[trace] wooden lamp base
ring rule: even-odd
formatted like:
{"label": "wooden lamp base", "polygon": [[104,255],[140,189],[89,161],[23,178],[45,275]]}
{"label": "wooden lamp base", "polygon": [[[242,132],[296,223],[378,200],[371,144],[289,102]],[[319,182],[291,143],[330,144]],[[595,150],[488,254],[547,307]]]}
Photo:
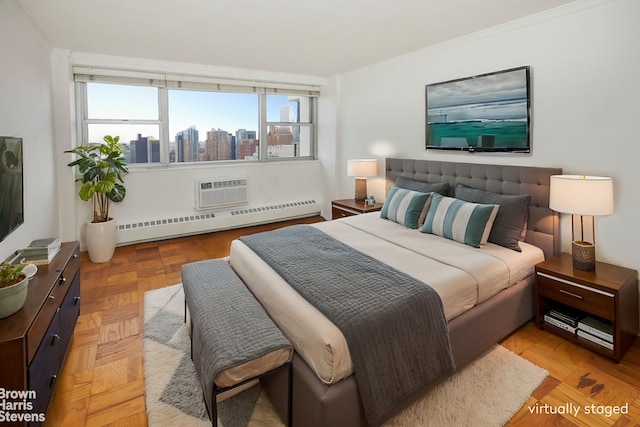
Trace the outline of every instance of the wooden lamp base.
{"label": "wooden lamp base", "polygon": [[366,178],[355,178],[355,200],[360,202],[364,202],[367,198],[367,182]]}

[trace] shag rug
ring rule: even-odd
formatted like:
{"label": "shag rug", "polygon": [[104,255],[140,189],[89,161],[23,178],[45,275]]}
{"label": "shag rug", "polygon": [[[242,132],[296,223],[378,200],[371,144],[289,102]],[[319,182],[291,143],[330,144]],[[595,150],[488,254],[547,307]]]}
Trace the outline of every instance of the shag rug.
{"label": "shag rug", "polygon": [[[545,370],[531,363],[501,346],[497,345],[477,360],[429,392],[423,397],[394,418],[385,423],[384,427],[431,426],[503,426],[521,408],[548,374]],[[190,341],[188,328],[184,320],[184,295],[180,284],[144,293],[144,360],[146,403],[149,426],[210,426],[202,393],[190,355]],[[262,388],[258,384],[218,404],[218,425],[222,427],[259,426],[283,426]]]}

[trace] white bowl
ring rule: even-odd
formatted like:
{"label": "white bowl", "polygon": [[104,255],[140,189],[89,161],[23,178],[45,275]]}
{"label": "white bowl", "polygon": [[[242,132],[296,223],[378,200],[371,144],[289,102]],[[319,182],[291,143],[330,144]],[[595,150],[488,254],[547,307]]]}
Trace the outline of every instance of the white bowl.
{"label": "white bowl", "polygon": [[26,264],[22,270],[29,280],[30,280],[34,277],[38,270],[37,266],[33,264]]}

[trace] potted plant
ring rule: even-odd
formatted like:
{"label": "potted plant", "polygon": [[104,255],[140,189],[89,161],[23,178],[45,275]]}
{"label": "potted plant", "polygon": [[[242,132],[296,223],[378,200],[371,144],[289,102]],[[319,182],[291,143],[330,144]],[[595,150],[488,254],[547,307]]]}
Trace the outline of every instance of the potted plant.
{"label": "potted plant", "polygon": [[0,319],[10,316],[20,310],[26,301],[28,280],[27,275],[22,271],[25,265],[21,264],[14,265],[7,263],[3,263],[0,267]]}
{"label": "potted plant", "polygon": [[79,146],[64,152],[75,154],[78,158],[67,165],[71,167],[77,166],[82,176],[75,181],[82,181],[78,196],[85,201],[93,200],[93,220],[87,224],[86,239],[90,260],[97,263],[110,261],[115,249],[115,222],[109,215],[110,202],[120,202],[125,198],[126,192],[123,179],[123,174],[128,172],[127,161],[123,153],[123,147],[118,144],[120,136],[105,135],[102,143],[91,143],[87,145]]}

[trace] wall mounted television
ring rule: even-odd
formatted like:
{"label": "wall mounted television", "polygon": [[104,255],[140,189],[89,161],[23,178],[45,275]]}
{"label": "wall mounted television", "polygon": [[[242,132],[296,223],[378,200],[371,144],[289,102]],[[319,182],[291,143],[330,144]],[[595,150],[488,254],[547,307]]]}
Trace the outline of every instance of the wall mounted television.
{"label": "wall mounted television", "polygon": [[0,136],[0,242],[4,239],[24,222],[23,168],[22,139],[14,137],[6,137]]}
{"label": "wall mounted television", "polygon": [[529,153],[531,149],[530,66],[524,66],[506,70],[426,85],[426,149],[432,149],[477,152],[496,152]]}

